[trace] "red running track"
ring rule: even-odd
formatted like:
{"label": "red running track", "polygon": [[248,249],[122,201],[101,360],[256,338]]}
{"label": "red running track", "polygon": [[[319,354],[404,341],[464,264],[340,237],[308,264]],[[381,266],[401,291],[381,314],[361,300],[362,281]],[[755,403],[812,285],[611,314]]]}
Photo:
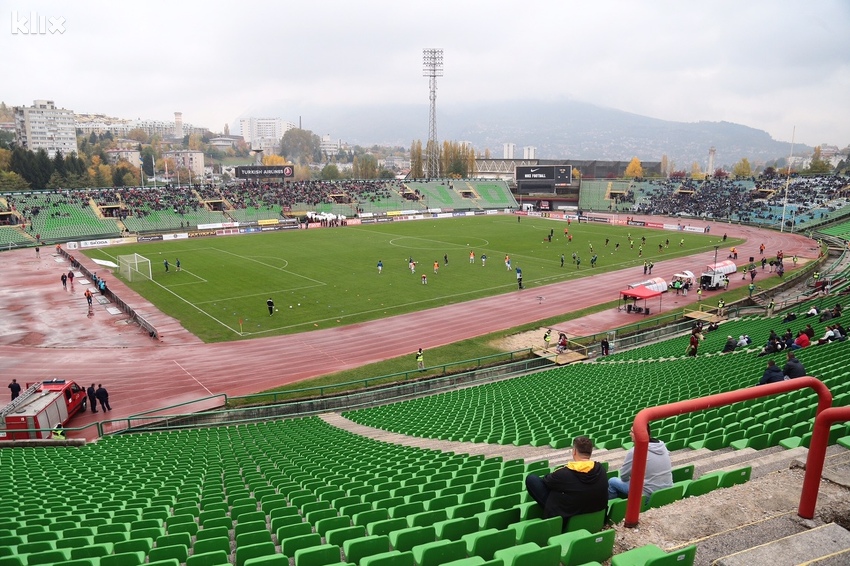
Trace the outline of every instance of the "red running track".
{"label": "red running track", "polygon": [[[635,267],[618,271],[354,325],[297,334],[227,343],[205,344],[184,330],[175,320],[159,312],[117,280],[108,280],[109,286],[162,331],[162,341],[153,341],[123,317],[107,314],[105,305],[96,305],[92,316],[88,316],[80,282],[64,291],[58,278],[70,265],[43,248],[39,260],[32,249],[0,253],[0,322],[0,370],[8,381],[16,377],[20,383],[50,378],[70,378],[82,384],[103,383],[110,393],[110,420],[222,393],[241,396],[398,356],[411,355],[419,347],[427,349],[553,317],[616,299],[626,285],[643,279],[642,268]],[[788,257],[797,254],[803,261],[817,257],[817,244],[805,236],[711,222],[711,234],[747,239],[739,247],[739,257],[758,256],[758,245],[763,242],[771,256],[781,248]],[[604,312],[559,324],[558,328],[574,335],[585,335],[635,322],[634,316],[610,308]],[[656,263],[654,274],[666,278],[684,269],[696,270],[714,261],[714,251]],[[667,294],[663,297],[661,312],[676,310],[697,300],[695,292],[686,297]],[[83,426],[105,416],[88,413],[74,419],[73,426]],[[99,268],[87,258],[80,258],[91,271]],[[732,277],[731,288],[748,283]]]}

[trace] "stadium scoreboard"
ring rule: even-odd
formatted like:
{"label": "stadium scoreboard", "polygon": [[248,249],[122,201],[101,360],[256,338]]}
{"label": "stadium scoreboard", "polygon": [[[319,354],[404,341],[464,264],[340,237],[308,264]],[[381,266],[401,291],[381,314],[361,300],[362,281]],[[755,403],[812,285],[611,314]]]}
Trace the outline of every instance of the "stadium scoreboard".
{"label": "stadium scoreboard", "polygon": [[565,187],[571,184],[572,180],[572,165],[538,165],[536,166],[517,166],[515,169],[515,179],[518,185],[529,184],[538,187],[542,186],[557,187]]}

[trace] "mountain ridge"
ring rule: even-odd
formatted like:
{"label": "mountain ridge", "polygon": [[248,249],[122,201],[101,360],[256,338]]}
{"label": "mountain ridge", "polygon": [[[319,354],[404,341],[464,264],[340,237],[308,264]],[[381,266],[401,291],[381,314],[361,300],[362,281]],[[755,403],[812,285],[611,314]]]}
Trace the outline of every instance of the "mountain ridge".
{"label": "mountain ridge", "polygon": [[[791,143],[774,140],[767,132],[741,124],[723,121],[678,122],[649,117],[579,101],[561,99],[552,101],[519,100],[476,104],[437,103],[437,133],[440,140],[469,141],[479,153],[489,148],[491,157],[502,158],[504,143],[516,143],[515,157],[523,157],[523,146],[535,146],[537,159],[590,159],[624,161],[636,156],[643,161],[660,161],[665,154],[678,170],[689,171],[694,161],[705,169],[710,147],[717,149],[713,166],[728,168],[744,158],[755,164],[787,159],[791,151]],[[383,145],[409,147],[413,140],[427,141],[429,107],[425,104],[320,107],[311,105],[291,106],[278,102],[257,107],[242,115],[298,115],[305,129],[361,146]],[[793,150],[798,154],[811,153],[812,147],[796,143]]]}

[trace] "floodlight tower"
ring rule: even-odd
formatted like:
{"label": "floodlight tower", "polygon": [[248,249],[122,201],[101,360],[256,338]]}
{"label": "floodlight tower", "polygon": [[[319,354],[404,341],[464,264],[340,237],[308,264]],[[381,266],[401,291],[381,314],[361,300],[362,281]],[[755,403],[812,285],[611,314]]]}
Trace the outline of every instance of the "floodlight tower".
{"label": "floodlight tower", "polygon": [[423,76],[429,77],[430,101],[429,130],[428,142],[426,148],[426,162],[425,175],[429,178],[434,178],[439,177],[440,172],[439,161],[439,148],[437,140],[436,127],[436,78],[443,75],[443,49],[427,48],[423,50]]}

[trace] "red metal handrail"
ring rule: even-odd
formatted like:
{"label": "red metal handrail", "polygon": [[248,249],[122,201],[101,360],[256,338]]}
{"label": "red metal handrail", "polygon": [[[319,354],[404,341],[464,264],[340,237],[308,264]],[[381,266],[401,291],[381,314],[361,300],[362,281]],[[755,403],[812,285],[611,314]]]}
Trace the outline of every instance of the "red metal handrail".
{"label": "red metal handrail", "polygon": [[625,520],[625,526],[630,529],[638,526],[648,450],[649,438],[647,431],[648,425],[651,421],[681,414],[694,412],[716,407],[805,388],[812,388],[819,397],[817,415],[831,406],[833,397],[826,385],[814,377],[806,376],[776,383],[742,389],[643,409],[636,416],[634,422],[635,439],[632,469]]}
{"label": "red metal handrail", "polygon": [[798,511],[799,516],[806,519],[812,519],[814,514],[830,431],[832,424],[850,420],[850,407],[832,407],[818,413],[815,419],[813,432],[806,462],[806,468]]}

